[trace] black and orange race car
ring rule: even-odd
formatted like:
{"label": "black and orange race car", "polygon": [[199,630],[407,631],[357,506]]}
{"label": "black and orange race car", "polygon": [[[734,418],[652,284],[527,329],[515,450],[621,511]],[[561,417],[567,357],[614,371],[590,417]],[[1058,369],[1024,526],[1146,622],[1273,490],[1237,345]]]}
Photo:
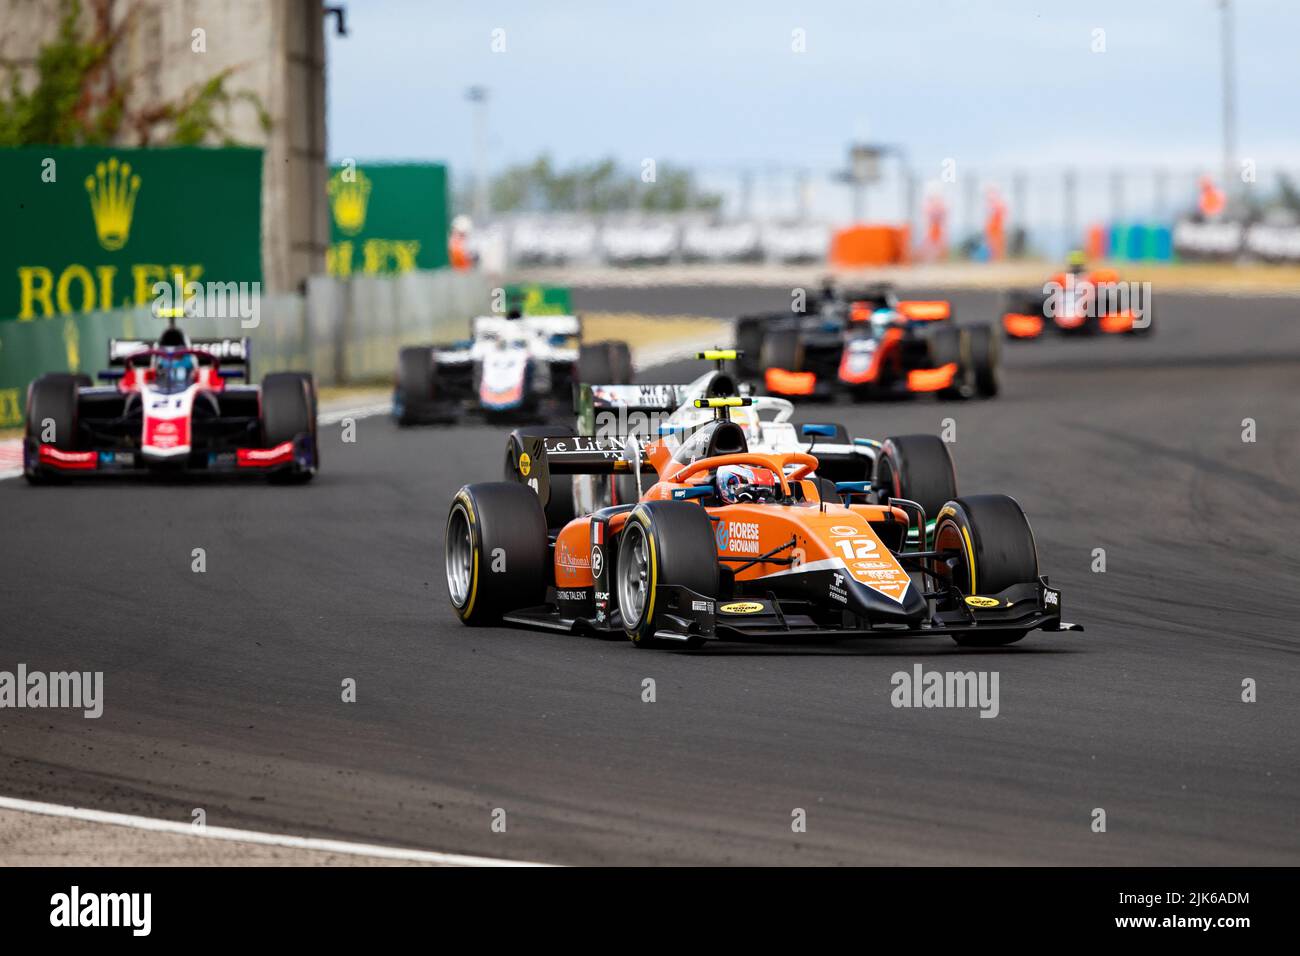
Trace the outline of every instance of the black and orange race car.
{"label": "black and orange race car", "polygon": [[1149,283],[1122,282],[1117,272],[1109,268],[1088,269],[1079,254],[1072,254],[1066,270],[1051,276],[1040,289],[1007,291],[1002,309],[1001,324],[1007,338],[1021,340],[1039,339],[1047,330],[1070,335],[1116,334],[1147,335],[1152,331],[1153,310]]}
{"label": "black and orange race car", "polygon": [[[947,635],[966,646],[998,646],[1016,642],[1033,630],[1062,631],[1079,629],[1061,621],[1061,593],[1040,575],[1033,533],[1017,501],[1002,495],[965,496],[945,501],[929,534],[924,506],[863,481],[834,483],[808,478],[819,463],[811,453],[751,453],[743,430],[728,418],[728,408],[745,406],[748,397],[699,399],[719,415],[675,446],[666,439],[620,447],[600,438],[529,438],[516,457],[510,481],[465,485],[453,497],[445,531],[446,573],[451,605],[464,624],[505,624],[628,637],[638,646],[697,648],[712,640],[759,641]],[[630,473],[650,481],[637,502],[607,507],[548,528],[545,513],[552,475]]]}
{"label": "black and orange race car", "polygon": [[1000,352],[998,338],[987,324],[957,325],[948,300],[901,300],[891,285],[880,284],[844,293],[829,286],[809,302],[804,312],[741,316],[736,323],[737,347],[758,360],[742,371],[761,378],[767,394],[829,399],[844,393],[858,399],[915,394],[933,394],[946,399],[995,396],[1000,389]]}

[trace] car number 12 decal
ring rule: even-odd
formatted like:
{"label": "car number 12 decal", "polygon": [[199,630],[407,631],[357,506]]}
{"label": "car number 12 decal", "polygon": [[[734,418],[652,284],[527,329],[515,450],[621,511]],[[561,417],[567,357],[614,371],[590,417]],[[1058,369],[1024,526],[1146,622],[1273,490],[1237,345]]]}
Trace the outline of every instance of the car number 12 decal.
{"label": "car number 12 decal", "polygon": [[845,538],[834,541],[835,546],[842,552],[845,559],[850,560],[877,557],[874,553],[877,548],[877,542],[869,538]]}

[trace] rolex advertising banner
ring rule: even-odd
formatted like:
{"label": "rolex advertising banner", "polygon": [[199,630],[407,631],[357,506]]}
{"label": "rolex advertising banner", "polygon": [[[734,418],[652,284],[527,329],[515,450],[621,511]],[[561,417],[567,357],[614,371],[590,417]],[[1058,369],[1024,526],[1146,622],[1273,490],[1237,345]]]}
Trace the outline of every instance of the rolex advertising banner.
{"label": "rolex advertising banner", "polygon": [[334,276],[397,274],[415,269],[430,270],[449,266],[447,243],[449,231],[446,167],[438,164],[380,164],[358,165],[350,162],[332,168],[327,190],[331,217],[331,242],[327,256],[328,272]]}
{"label": "rolex advertising banner", "polygon": [[[94,374],[105,341],[135,320],[135,335],[155,335],[148,313],[158,283],[247,283],[261,282],[261,149],[158,148],[154,149],[26,147],[0,150],[0,181],[5,182],[0,248],[0,429],[20,424],[27,383],[45,371],[80,371]],[[143,326],[122,310],[135,310],[146,319]]]}

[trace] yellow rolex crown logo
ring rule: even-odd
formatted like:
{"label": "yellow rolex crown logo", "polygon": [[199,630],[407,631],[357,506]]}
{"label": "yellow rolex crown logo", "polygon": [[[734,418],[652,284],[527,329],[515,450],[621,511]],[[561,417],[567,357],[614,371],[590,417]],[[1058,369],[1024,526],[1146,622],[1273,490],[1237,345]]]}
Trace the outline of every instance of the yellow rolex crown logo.
{"label": "yellow rolex crown logo", "polygon": [[85,187],[88,193],[98,240],[104,249],[112,251],[121,249],[128,240],[136,196],[141,184],[140,175],[133,174],[129,163],[119,163],[115,156],[96,165],[94,174],[85,178]]}
{"label": "yellow rolex crown logo", "polygon": [[334,174],[329,181],[327,191],[330,198],[332,214],[335,222],[341,231],[349,235],[355,235],[364,227],[371,184],[369,179],[361,170],[349,167]]}

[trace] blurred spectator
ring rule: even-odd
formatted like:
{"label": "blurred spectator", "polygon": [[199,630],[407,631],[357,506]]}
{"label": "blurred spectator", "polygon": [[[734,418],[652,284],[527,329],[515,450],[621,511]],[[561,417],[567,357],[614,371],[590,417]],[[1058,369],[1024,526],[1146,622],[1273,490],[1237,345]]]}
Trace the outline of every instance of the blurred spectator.
{"label": "blurred spectator", "polygon": [[451,233],[449,241],[449,257],[452,268],[458,270],[469,270],[474,266],[475,260],[469,248],[469,240],[472,229],[472,223],[468,216],[462,215],[454,216],[451,226]]}

